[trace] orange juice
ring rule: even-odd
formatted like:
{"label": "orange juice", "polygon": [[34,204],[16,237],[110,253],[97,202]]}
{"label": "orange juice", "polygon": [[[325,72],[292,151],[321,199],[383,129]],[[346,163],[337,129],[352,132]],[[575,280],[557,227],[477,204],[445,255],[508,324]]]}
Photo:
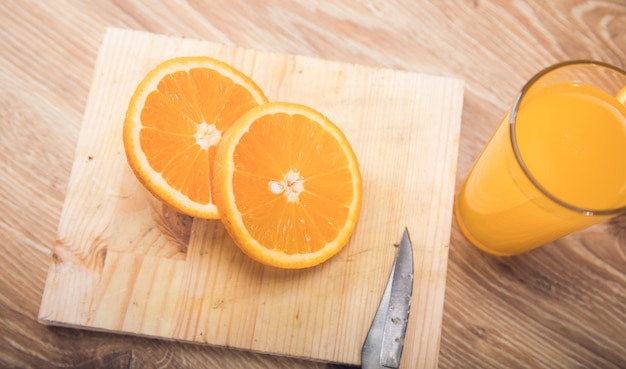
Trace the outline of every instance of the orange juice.
{"label": "orange juice", "polygon": [[626,108],[613,96],[595,87],[578,83],[559,83],[535,89],[520,101],[514,124],[510,124],[510,112],[503,120],[478,159],[456,198],[455,211],[458,224],[468,239],[479,248],[497,255],[514,255],[544,244],[615,215],[614,210],[626,207]]}

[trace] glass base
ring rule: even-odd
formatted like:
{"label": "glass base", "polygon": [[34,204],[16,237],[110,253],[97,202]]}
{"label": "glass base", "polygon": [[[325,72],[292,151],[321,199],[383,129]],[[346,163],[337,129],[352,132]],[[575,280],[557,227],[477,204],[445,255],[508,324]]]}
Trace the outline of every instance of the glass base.
{"label": "glass base", "polygon": [[457,200],[454,203],[454,209],[455,217],[457,224],[463,235],[472,245],[481,250],[492,255],[499,256],[513,256],[521,254],[519,253],[504,253],[500,251],[493,250],[476,239],[465,225],[462,218],[459,213],[458,204]]}

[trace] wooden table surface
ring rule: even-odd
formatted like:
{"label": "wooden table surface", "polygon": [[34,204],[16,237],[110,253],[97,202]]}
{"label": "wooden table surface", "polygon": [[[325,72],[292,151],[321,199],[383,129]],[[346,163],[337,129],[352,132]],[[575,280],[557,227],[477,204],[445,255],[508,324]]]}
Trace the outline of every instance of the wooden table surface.
{"label": "wooden table surface", "polygon": [[[329,1],[110,1],[0,1],[0,367],[131,368],[155,367],[276,368],[337,368],[341,366],[234,350],[41,325],[36,321],[73,159],[96,56],[107,26],[135,29],[358,64],[460,78],[466,82],[456,185],[460,184],[522,84],[537,71],[553,63],[569,59],[597,59],[626,68],[626,3],[622,0],[506,1]],[[485,255],[466,242],[454,223],[450,245],[439,361],[439,368],[626,368],[626,217],[622,216],[518,257],[502,258]]]}

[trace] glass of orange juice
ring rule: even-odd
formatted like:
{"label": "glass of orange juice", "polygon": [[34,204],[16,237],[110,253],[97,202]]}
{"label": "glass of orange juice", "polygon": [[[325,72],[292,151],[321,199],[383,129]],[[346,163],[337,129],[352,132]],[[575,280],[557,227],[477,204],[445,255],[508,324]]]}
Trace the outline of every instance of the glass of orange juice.
{"label": "glass of orange juice", "polygon": [[455,215],[460,228],[468,240],[480,249],[495,255],[516,255],[553,241],[568,234],[603,221],[626,211],[626,71],[601,62],[589,61],[569,61],[546,68],[533,77],[523,88],[475,163],[455,198]]}

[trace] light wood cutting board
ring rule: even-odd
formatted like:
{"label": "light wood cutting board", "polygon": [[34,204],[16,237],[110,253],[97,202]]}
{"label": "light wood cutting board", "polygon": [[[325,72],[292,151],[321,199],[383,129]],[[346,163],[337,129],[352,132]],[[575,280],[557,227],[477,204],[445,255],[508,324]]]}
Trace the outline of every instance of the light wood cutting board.
{"label": "light wood cutting board", "polygon": [[[402,368],[436,367],[440,337],[463,93],[462,80],[354,65],[119,29],[108,29],[97,59],[51,263],[38,318],[42,323],[148,336],[350,364],[359,364],[361,347],[385,287],[402,230],[407,226],[413,242],[415,265],[413,297]],[[261,265],[247,258],[235,247],[219,221],[197,220],[177,213],[151,197],[137,181],[126,162],[120,133],[129,97],[148,70],[167,58],[184,55],[207,55],[228,62],[253,78],[272,101],[289,101],[310,105],[332,119],[344,132],[356,151],[363,177],[363,205],[360,219],[350,243],[336,256],[320,266],[303,270],[281,270]]]}

